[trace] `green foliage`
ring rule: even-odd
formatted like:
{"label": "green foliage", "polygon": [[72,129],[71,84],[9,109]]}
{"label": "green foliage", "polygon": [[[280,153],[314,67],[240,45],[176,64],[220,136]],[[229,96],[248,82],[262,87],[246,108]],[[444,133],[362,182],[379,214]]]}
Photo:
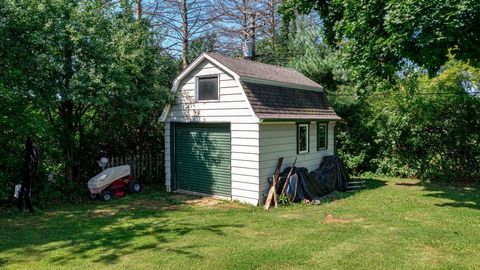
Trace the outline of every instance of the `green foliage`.
{"label": "green foliage", "polygon": [[478,91],[480,84],[480,70],[461,61],[450,59],[435,78],[429,78],[426,74],[412,73],[407,77],[400,79],[394,88],[378,93],[373,93],[364,100],[360,99],[349,104],[339,102],[340,96],[334,99],[339,113],[345,117],[348,124],[339,126],[339,154],[346,160],[346,164],[356,173],[371,170],[390,175],[416,176],[425,179],[440,179],[452,181],[477,181],[480,176],[480,110],[480,98],[472,91]]}
{"label": "green foliage", "polygon": [[403,68],[401,63],[406,59],[429,71],[433,76],[447,60],[446,56],[449,48],[458,46],[459,50],[456,58],[462,60],[469,60],[474,67],[480,65],[480,49],[477,45],[480,41],[480,28],[478,24],[480,17],[480,2],[475,0],[447,1],[436,1],[424,0],[406,1],[384,0],[358,0],[309,1],[289,0],[284,3],[282,10],[287,15],[299,11],[303,13],[309,13],[314,9],[318,11],[323,21],[326,41],[342,51],[344,66],[352,71],[352,76],[363,91],[367,88],[375,88],[374,83],[385,80],[389,83],[395,83],[395,73]]}
{"label": "green foliage", "polygon": [[[78,186],[84,187],[85,182],[97,170],[95,162],[100,149],[105,150],[111,155],[122,155],[140,151],[159,151],[163,144],[162,127],[157,120],[165,104],[173,101],[169,90],[170,84],[178,70],[178,63],[161,50],[148,22],[135,20],[131,2],[127,1],[112,5],[103,5],[101,1],[93,0],[76,1],[68,0],[23,0],[19,1],[5,0],[0,6],[0,96],[7,106],[2,106],[0,142],[2,146],[0,151],[2,171],[0,175],[0,200],[11,196],[13,185],[19,182],[23,145],[26,136],[33,136],[41,152],[40,178],[35,184],[34,190],[41,200],[64,198],[78,194]],[[56,174],[57,183],[53,184],[46,181],[47,171]]]}
{"label": "green foliage", "polygon": [[[404,1],[382,0],[340,1],[309,1],[289,0],[282,3],[281,12],[287,19],[316,10],[322,20],[323,42],[336,50],[329,54],[321,54],[322,48],[313,49],[317,54],[307,54],[293,66],[321,84],[327,85],[329,90],[336,90],[329,95],[337,113],[347,121],[337,125],[338,152],[353,173],[373,171],[391,175],[412,176],[431,179],[478,180],[479,132],[478,113],[479,97],[467,92],[478,91],[479,85],[480,48],[476,45],[480,42],[480,29],[477,25],[480,18],[480,2],[472,0],[450,1],[430,1],[424,0]],[[318,75],[330,73],[318,71],[332,69],[335,65],[340,66],[335,70],[343,70],[346,76],[336,76],[332,83],[331,77]],[[450,48],[455,48],[455,59],[448,57]],[[329,60],[332,54],[335,60]]]}
{"label": "green foliage", "polygon": [[218,41],[217,36],[215,33],[208,33],[204,35],[196,38],[191,41],[188,47],[189,48],[188,55],[188,62],[190,63],[194,61],[200,55],[205,52],[210,52],[214,51],[217,46]]}
{"label": "green foliage", "polygon": [[[257,44],[257,51],[258,55],[256,60],[265,63],[284,66],[292,68],[304,74],[313,80],[321,83],[327,91],[336,91],[338,86],[348,80],[348,74],[344,70],[340,63],[338,54],[333,48],[327,45],[324,41],[321,27],[311,24],[307,18],[303,17],[296,17],[294,22],[295,28],[289,33],[285,39],[280,38],[283,32],[277,33],[277,44],[271,44],[271,40],[260,40]],[[289,24],[293,24],[290,20]]]}
{"label": "green foliage", "polygon": [[297,31],[292,37],[288,45],[289,50],[296,53],[295,57],[292,58],[287,65],[288,66],[295,69],[315,81],[320,82],[326,91],[336,91],[338,84],[343,84],[347,79],[347,75],[341,66],[338,55],[334,50],[323,41],[322,37],[321,28],[317,26],[307,26],[301,23]]}

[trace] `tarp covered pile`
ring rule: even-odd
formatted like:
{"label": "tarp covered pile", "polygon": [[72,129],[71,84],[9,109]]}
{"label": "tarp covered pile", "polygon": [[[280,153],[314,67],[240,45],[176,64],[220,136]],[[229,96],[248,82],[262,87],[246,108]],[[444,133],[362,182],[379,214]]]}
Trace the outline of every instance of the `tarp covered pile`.
{"label": "tarp covered pile", "polygon": [[[322,161],[319,168],[309,173],[307,168],[299,167],[294,169],[294,173],[290,178],[286,191],[286,194],[289,200],[295,202],[306,200],[312,201],[320,198],[334,191],[346,191],[347,183],[350,179],[341,160],[338,156],[325,156]],[[291,168],[286,168],[280,175],[280,187],[283,187],[286,178],[290,169]]]}

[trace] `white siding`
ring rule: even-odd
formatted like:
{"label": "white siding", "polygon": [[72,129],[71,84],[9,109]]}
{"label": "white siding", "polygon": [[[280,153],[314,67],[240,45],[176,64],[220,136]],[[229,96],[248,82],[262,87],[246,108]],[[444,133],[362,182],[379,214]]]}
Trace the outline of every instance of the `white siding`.
{"label": "white siding", "polygon": [[305,167],[309,170],[317,169],[323,156],[334,154],[334,122],[328,124],[328,149],[317,151],[317,146],[316,135],[317,137],[316,121],[309,124],[309,153],[297,154],[296,136],[297,128],[295,123],[266,123],[260,124],[260,191],[262,198],[269,188],[267,179],[273,175],[278,158],[282,157],[284,158],[282,170],[291,165],[295,157],[297,157],[296,167]]}
{"label": "white siding", "polygon": [[[177,104],[172,107],[166,120],[168,122],[209,122],[253,123],[258,122],[246,99],[243,91],[234,78],[213,64],[206,60],[204,60],[185,77],[179,84],[177,95]],[[219,101],[209,102],[196,102],[195,91],[195,87],[196,77],[205,75],[219,75]]]}
{"label": "white siding", "polygon": [[[169,192],[171,184],[171,175],[170,164],[171,160],[170,145],[170,122],[208,122],[231,123],[231,153],[232,199],[258,205],[259,197],[259,130],[258,119],[254,116],[243,91],[234,78],[205,59],[183,79],[179,84],[177,99],[177,104],[170,111],[165,122],[165,183]],[[218,102],[195,102],[195,76],[213,75],[218,73],[220,81]]]}

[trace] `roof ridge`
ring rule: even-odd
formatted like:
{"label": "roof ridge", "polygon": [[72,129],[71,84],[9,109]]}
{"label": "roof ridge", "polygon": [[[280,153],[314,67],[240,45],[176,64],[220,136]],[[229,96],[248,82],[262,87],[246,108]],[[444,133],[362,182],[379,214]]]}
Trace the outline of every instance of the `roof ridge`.
{"label": "roof ridge", "polygon": [[228,56],[226,55],[214,52],[206,52],[207,56],[209,54],[219,55],[217,56],[229,58],[239,61],[249,62],[253,63],[267,66],[272,67],[274,67],[286,69],[296,72],[304,76],[303,74],[296,70],[292,68],[283,66],[270,64],[256,61],[248,59],[244,59],[244,58]]}
{"label": "roof ridge", "polygon": [[217,61],[226,68],[235,73],[240,77],[246,77],[277,82],[281,83],[298,85],[316,88],[323,88],[320,84],[314,81],[300,72],[292,68],[288,67],[274,65],[250,60],[228,56],[214,52],[205,52],[203,55]]}

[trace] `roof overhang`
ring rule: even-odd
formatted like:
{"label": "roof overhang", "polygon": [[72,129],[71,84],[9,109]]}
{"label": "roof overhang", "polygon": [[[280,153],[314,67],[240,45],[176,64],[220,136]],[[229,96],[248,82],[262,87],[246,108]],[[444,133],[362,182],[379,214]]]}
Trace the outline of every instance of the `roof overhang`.
{"label": "roof overhang", "polygon": [[268,118],[260,118],[260,122],[265,122],[263,123],[272,122],[303,122],[307,121],[316,122],[336,122],[343,121],[343,119],[337,116],[338,117],[294,117]]}

